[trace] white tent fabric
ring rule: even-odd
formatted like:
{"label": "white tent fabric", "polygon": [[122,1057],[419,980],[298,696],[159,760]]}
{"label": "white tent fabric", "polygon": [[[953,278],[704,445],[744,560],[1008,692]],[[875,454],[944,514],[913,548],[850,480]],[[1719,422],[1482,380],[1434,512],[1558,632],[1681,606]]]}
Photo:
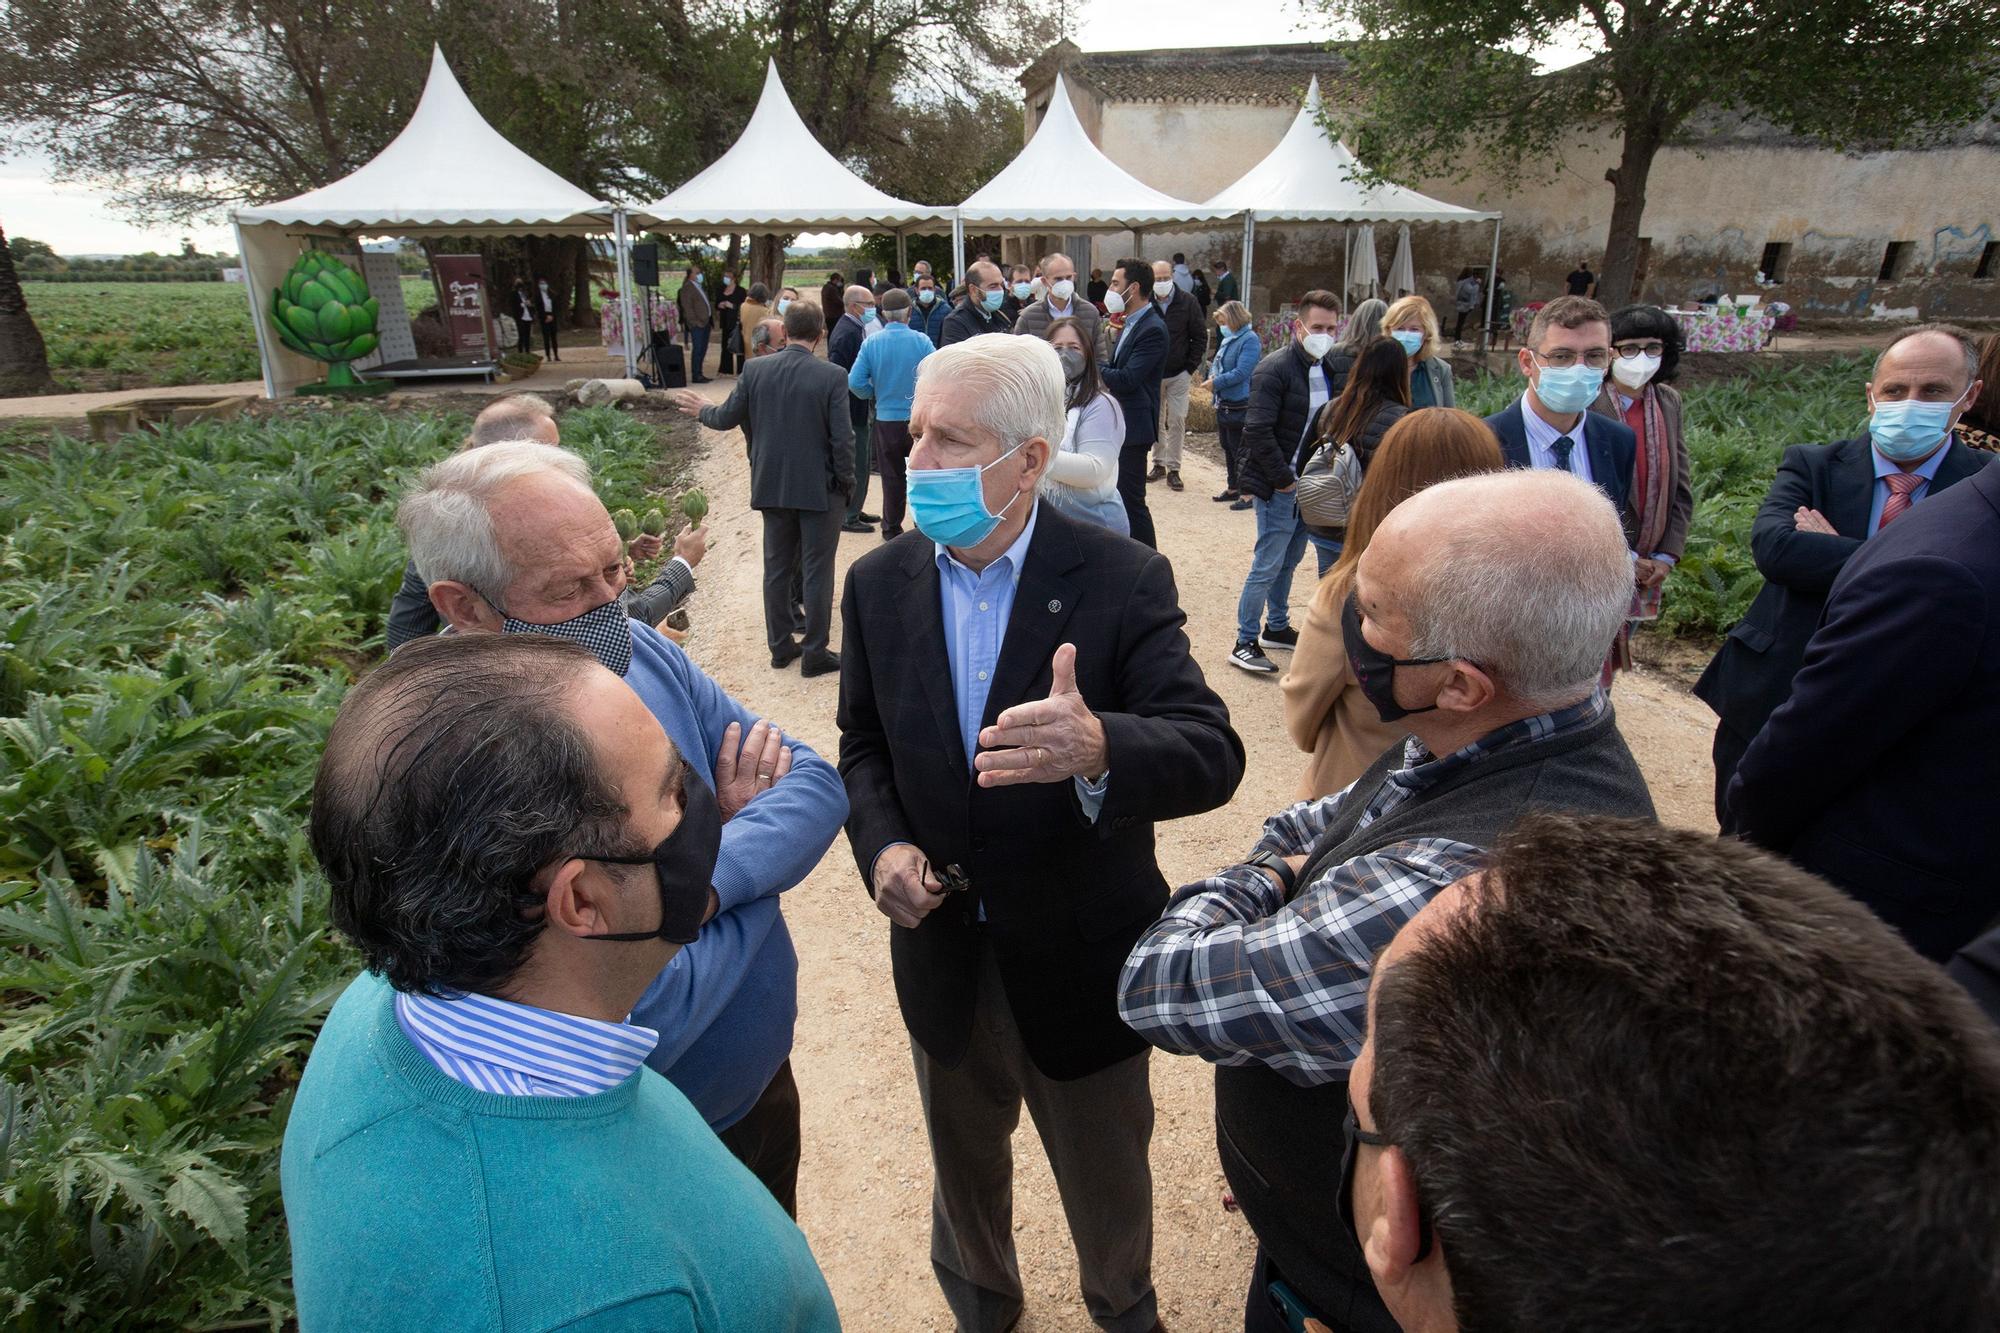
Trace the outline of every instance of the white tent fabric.
{"label": "white tent fabric", "polygon": [[1030,142],[1005,168],[961,204],[958,212],[964,225],[1007,230],[1132,230],[1222,220],[1239,210],[1194,204],[1148,186],[1119,167],[1090,140],[1076,114],[1063,78],[1057,75],[1049,107]]}
{"label": "white tent fabric", "polygon": [[1500,215],[1452,205],[1390,182],[1366,187],[1353,177],[1363,169],[1356,156],[1319,124],[1321,100],[1316,77],[1291,127],[1276,147],[1237,181],[1205,202],[1211,207],[1231,212],[1253,210],[1259,225],[1275,222],[1345,222],[1378,221],[1470,222],[1495,220]]}
{"label": "white tent fabric", "polygon": [[1358,296],[1364,293],[1369,297],[1376,296],[1379,279],[1373,224],[1365,223],[1354,229],[1349,239],[1349,247],[1344,281],[1349,294]]}
{"label": "white tent fabric", "polygon": [[631,215],[636,221],[668,231],[795,232],[805,230],[852,232],[942,231],[950,227],[950,210],[899,200],[872,186],[837,160],[813,135],[798,114],[784,88],[774,61],[770,61],[760,100],[742,134],[723,156],[676,190]]}
{"label": "white tent fabric", "polygon": [[571,184],[508,141],[479,116],[438,50],[434,47],[430,74],[418,106],[402,132],[379,155],[341,180],[285,201],[232,212],[269,398],[324,376],[325,366],[288,350],[269,328],[271,293],[314,237],[350,240],[363,236],[558,234],[623,233],[623,210]]}
{"label": "white tent fabric", "polygon": [[1415,292],[1416,288],[1414,273],[1410,230],[1407,224],[1399,225],[1397,245],[1389,270],[1385,288],[1392,298]]}

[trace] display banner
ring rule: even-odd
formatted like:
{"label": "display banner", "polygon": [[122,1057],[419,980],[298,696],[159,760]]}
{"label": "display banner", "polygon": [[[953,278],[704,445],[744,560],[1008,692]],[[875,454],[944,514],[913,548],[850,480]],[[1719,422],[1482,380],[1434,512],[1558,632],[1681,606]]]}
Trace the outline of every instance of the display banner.
{"label": "display banner", "polygon": [[487,358],[493,357],[492,323],[488,307],[483,259],[480,255],[440,255],[433,258],[433,266],[441,298],[441,310],[450,336],[453,356]]}

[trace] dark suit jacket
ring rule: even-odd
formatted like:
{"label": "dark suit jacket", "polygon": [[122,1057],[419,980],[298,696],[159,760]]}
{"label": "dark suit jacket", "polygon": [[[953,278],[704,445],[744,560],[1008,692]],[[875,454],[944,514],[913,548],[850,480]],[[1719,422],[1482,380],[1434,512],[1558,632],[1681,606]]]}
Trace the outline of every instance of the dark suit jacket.
{"label": "dark suit jacket", "polygon": [[1737,832],[1843,887],[1904,934],[1919,952],[1942,962],[1993,924],[2000,905],[2000,825],[1992,804],[2000,783],[2000,542],[2000,469],[1987,467],[1947,493],[1929,498],[1865,544],[1832,584],[1823,624],[1810,641],[1789,698],[1772,716],[1744,755],[1728,794],[1728,831]]}
{"label": "dark suit jacket", "polygon": [[837,493],[843,507],[854,486],[853,430],[846,373],[836,365],[815,357],[807,346],[795,342],[780,351],[750,360],[743,368],[728,400],[702,409],[700,423],[716,431],[742,427],[749,443],[752,509],[825,510],[835,503],[828,498]]}
{"label": "dark suit jacket", "polygon": [[865,325],[848,313],[843,313],[829,330],[827,359],[845,371],[851,371],[866,337]]}
{"label": "dark suit jacket", "polygon": [[1200,306],[1192,295],[1176,286],[1172,297],[1164,304],[1154,302],[1166,323],[1168,341],[1166,358],[1162,370],[1162,378],[1170,378],[1185,372],[1191,372],[1200,364],[1206,351],[1208,326]]}
{"label": "dark suit jacket", "polygon": [[[1594,483],[1610,498],[1618,510],[1629,546],[1637,537],[1637,516],[1633,504],[1632,485],[1637,436],[1620,421],[1609,417],[1586,413],[1584,440]],[[1522,413],[1528,410],[1524,396],[1485,420],[1499,438],[1507,467],[1530,468],[1532,464]]]}
{"label": "dark suit jacket", "polygon": [[973,337],[991,333],[1008,333],[1012,327],[1011,321],[1002,313],[987,314],[977,302],[961,299],[945,317],[942,324],[939,345],[948,346]]}
{"label": "dark suit jacket", "polygon": [[[1865,541],[1875,482],[1870,438],[1866,435],[1825,445],[1799,445],[1788,448],[1752,527],[1752,551],[1764,583],[1742,620],[1732,628],[1695,687],[1696,696],[1708,703],[1740,744],[1748,744],[1790,692],[1808,642],[1820,622],[1829,588]],[[1991,457],[1953,441],[1919,507],[1984,466]],[[1801,505],[1819,511],[1836,529],[1838,536],[1798,531],[1793,514]]]}
{"label": "dark suit jacket", "polygon": [[1116,981],[1129,948],[1163,908],[1169,889],[1155,861],[1153,823],[1215,808],[1229,800],[1244,771],[1244,748],[1190,653],[1168,560],[1139,544],[1044,506],[1037,516],[982,725],[1017,703],[1047,697],[1055,648],[1075,644],[1078,688],[1104,725],[1109,749],[1109,786],[1096,823],[1085,821],[1071,782],[980,788],[963,753],[943,625],[935,545],[914,531],[861,557],[849,571],[843,595],[840,768],[851,799],[847,835],[869,892],[875,858],[890,843],[911,842],[936,866],[960,865],[973,887],[934,910],[916,929],[891,926],[893,974],[906,1025],[921,1047],[948,1066],[961,1060],[970,1036],[981,944],[991,945],[1025,1048],[1039,1070],[1055,1079],[1080,1078],[1146,1047],[1116,1015]]}
{"label": "dark suit jacket", "polygon": [[1102,380],[1120,404],[1125,420],[1124,449],[1149,447],[1156,441],[1161,397],[1162,372],[1168,353],[1169,332],[1157,309],[1147,302],[1140,306],[1114,346],[1110,360],[1100,366]]}

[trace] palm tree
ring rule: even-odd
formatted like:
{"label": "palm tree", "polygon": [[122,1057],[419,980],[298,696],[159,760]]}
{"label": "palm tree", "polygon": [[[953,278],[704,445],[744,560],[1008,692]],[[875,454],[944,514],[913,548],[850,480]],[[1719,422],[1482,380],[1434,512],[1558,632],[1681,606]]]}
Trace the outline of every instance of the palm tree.
{"label": "palm tree", "polygon": [[5,236],[4,229],[0,229],[0,396],[16,396],[42,392],[53,387],[44,341],[30,314]]}

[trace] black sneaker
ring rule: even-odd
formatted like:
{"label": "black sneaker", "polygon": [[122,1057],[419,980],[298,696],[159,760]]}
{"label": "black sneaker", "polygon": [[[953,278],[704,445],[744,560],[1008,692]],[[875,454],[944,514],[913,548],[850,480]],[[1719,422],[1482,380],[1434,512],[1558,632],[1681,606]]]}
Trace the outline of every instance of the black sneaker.
{"label": "black sneaker", "polygon": [[1266,627],[1260,635],[1257,643],[1264,648],[1290,650],[1296,648],[1299,636],[1296,629],[1288,627],[1275,629]]}
{"label": "black sneaker", "polygon": [[841,531],[847,533],[855,533],[868,534],[876,531],[873,524],[856,519],[847,521],[841,525]]}
{"label": "black sneaker", "polygon": [[1225,489],[1224,491],[1212,497],[1213,501],[1220,503],[1233,503],[1242,498],[1240,492],[1233,489]]}
{"label": "black sneaker", "polygon": [[799,644],[795,642],[789,641],[772,652],[771,659],[771,666],[775,669],[782,669],[800,658],[802,650]]}
{"label": "black sneaker", "polygon": [[1254,509],[1255,505],[1253,500],[1245,495],[1229,505],[1231,511],[1242,511]]}
{"label": "black sneaker", "polygon": [[1277,667],[1255,642],[1244,641],[1238,643],[1232,652],[1230,658],[1232,665],[1249,672],[1261,674],[1276,673]]}

